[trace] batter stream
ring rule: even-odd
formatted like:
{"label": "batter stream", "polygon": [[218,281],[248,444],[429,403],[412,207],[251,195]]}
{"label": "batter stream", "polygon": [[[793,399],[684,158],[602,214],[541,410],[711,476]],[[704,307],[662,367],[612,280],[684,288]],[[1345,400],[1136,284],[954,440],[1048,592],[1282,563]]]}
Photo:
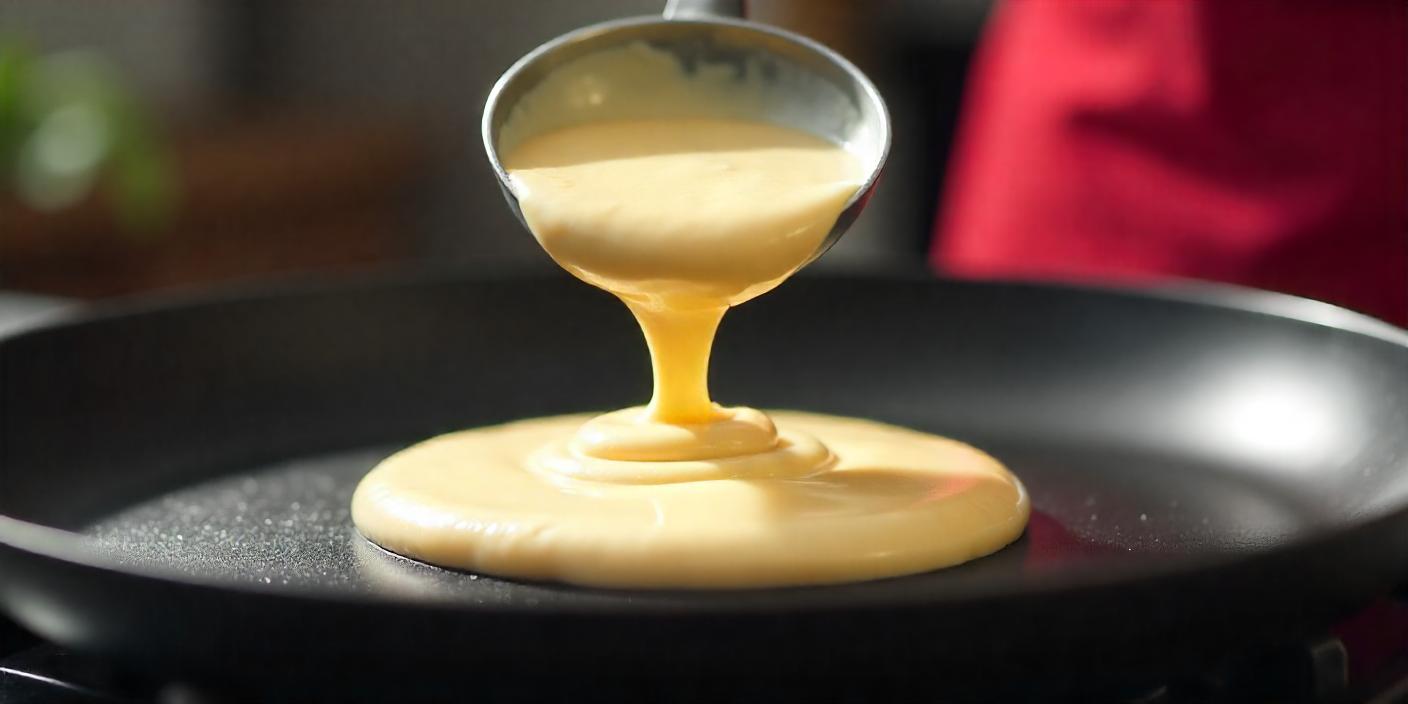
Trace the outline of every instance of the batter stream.
{"label": "batter stream", "polygon": [[578,278],[618,295],[636,316],[651,352],[655,393],[647,405],[600,415],[536,419],[454,433],[417,444],[385,460],[364,479],[353,498],[353,518],[363,535],[389,550],[434,564],[501,576],[613,587],[735,588],[854,581],[933,570],[991,553],[1020,536],[1030,507],[1022,486],[999,462],[975,448],[941,437],[864,420],[719,406],[708,396],[707,369],[714,333],[726,309],[771,290],[808,261],[866,175],[847,150],[806,133],[767,124],[720,119],[606,120],[555,129],[522,140],[504,158],[529,227],[551,257]]}

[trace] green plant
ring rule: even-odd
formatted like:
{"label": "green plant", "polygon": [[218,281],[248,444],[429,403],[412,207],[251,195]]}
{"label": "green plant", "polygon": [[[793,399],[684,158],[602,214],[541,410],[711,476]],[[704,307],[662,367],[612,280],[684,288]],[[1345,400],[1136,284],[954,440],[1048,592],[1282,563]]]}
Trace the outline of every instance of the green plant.
{"label": "green plant", "polygon": [[0,43],[0,187],[13,193],[22,202],[38,210],[49,211],[70,207],[100,187],[119,225],[129,230],[151,230],[169,219],[175,201],[175,184],[169,158],[152,124],[112,64],[94,52],[74,51],[39,56],[14,41]]}

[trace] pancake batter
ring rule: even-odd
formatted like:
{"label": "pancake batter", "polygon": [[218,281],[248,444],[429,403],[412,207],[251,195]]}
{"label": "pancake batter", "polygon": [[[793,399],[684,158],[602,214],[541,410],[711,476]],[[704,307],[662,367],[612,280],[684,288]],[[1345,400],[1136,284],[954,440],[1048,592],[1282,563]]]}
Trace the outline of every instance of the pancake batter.
{"label": "pancake batter", "polygon": [[[364,534],[391,551],[436,564],[482,573],[601,586],[719,588],[844,582],[920,572],[963,562],[999,549],[1020,535],[1027,516],[1025,495],[1009,473],[990,456],[958,442],[902,428],[859,420],[780,411],[771,414],[782,428],[782,443],[800,456],[795,464],[751,461],[633,462],[641,476],[619,475],[580,480],[549,466],[567,456],[559,446],[590,418],[579,415],[530,420],[450,434],[424,442],[387,459],[359,487],[353,503],[354,518]],[[817,459],[817,438],[823,438],[830,452]]]}
{"label": "pancake batter", "polygon": [[721,407],[709,398],[706,375],[714,333],[726,309],[770,290],[810,260],[865,176],[862,167],[847,150],[800,131],[734,119],[667,118],[606,120],[551,129],[520,140],[504,159],[529,228],[552,258],[577,277],[619,296],[636,316],[650,348],[655,386],[649,405],[596,416],[563,416],[453,433],[417,445],[388,458],[365,478],[353,498],[353,519],[365,536],[389,550],[439,565],[499,575],[603,586],[725,588],[853,581],[925,571],[958,563],[995,551],[1021,535],[1030,508],[1021,484],[992,457],[956,441],[873,422],[808,414]]}

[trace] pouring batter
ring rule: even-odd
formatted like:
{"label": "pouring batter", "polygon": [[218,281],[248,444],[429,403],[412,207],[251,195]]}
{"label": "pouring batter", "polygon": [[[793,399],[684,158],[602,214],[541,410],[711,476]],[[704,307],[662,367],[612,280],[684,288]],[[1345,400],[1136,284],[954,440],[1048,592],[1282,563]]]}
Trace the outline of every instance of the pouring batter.
{"label": "pouring batter", "polygon": [[953,565],[995,551],[1021,535],[1030,507],[1021,484],[992,457],[956,441],[884,424],[809,414],[721,407],[708,396],[707,369],[714,334],[727,308],[769,291],[810,260],[864,177],[858,161],[843,148],[792,128],[724,119],[663,118],[606,121],[563,127],[521,140],[505,157],[526,222],[549,255],[572,274],[621,298],[637,318],[651,351],[655,392],[648,405],[597,416],[563,416],[466,431],[426,441],[388,458],[365,478],[353,498],[353,518],[365,536],[389,550],[434,564],[505,576],[617,587],[740,587],[842,582],[913,573]]}

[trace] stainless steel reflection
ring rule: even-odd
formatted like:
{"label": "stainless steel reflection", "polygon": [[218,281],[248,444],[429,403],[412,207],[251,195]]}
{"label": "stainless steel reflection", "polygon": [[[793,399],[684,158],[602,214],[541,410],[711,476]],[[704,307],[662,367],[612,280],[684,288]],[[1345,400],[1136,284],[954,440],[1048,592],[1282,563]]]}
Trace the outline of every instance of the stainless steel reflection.
{"label": "stainless steel reflection", "polygon": [[[889,116],[883,100],[869,79],[845,58],[819,43],[793,33],[741,19],[707,14],[722,9],[735,10],[740,2],[671,2],[664,17],[647,16],[610,21],[574,31],[539,46],[511,66],[492,88],[483,114],[482,133],[485,149],[508,203],[521,222],[523,218],[513,184],[500,161],[501,133],[515,105],[555,70],[595,53],[640,42],[673,55],[687,71],[701,64],[742,66],[759,66],[764,85],[763,100],[747,107],[753,114],[737,115],[737,106],[719,106],[719,116],[741,117],[800,129],[848,147],[862,162],[869,172],[862,186],[851,199],[812,259],[827,251],[851,225],[867,203],[880,176],[889,149],[891,134]],[[588,110],[581,121],[591,120]],[[601,106],[604,114],[610,104]]]}

